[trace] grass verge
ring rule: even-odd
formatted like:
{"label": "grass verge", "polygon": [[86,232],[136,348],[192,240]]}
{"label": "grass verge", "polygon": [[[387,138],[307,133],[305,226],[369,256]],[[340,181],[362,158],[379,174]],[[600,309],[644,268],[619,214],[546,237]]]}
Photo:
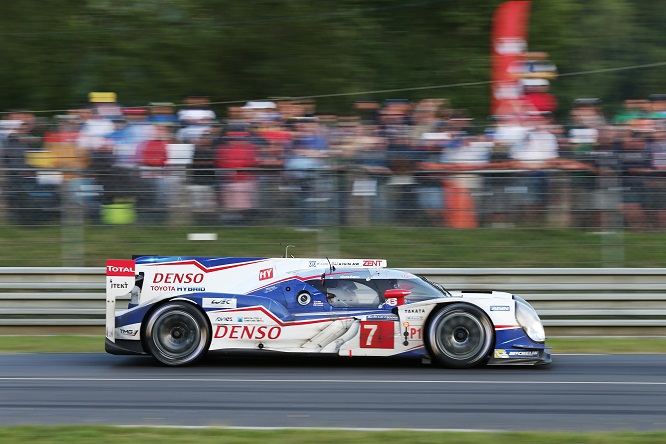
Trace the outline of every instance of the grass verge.
{"label": "grass verge", "polygon": [[[178,227],[158,227],[134,226],[92,226],[73,228],[75,234],[57,227],[26,227],[4,226],[0,233],[0,266],[103,266],[107,258],[127,258],[134,254],[209,256],[283,257],[287,245],[295,245],[288,252],[298,257],[374,257],[387,259],[393,268],[422,267],[659,267],[666,266],[666,232],[591,232],[569,229],[485,229],[456,230],[443,227],[397,227],[381,226],[364,228],[326,227],[316,231],[302,231],[279,226],[226,227],[218,226]],[[218,241],[188,241],[187,234],[193,232],[215,233]]]}
{"label": "grass verge", "polygon": [[484,442],[510,442],[514,444],[530,444],[599,443],[610,444],[625,443],[634,444],[666,442],[666,432],[620,433],[548,433],[515,432],[505,433],[447,432],[385,431],[380,432],[352,431],[301,430],[288,429],[264,431],[225,429],[180,429],[138,428],[83,426],[34,427],[30,426],[0,427],[0,442],[6,444],[33,443],[37,442],[42,444],[57,443],[133,444],[158,442],[162,444],[174,443],[185,444],[189,443],[204,444],[210,443],[223,444],[265,443],[270,444],[295,444],[316,442],[320,444],[338,444],[342,442],[365,443],[426,444],[430,443],[465,444]]}

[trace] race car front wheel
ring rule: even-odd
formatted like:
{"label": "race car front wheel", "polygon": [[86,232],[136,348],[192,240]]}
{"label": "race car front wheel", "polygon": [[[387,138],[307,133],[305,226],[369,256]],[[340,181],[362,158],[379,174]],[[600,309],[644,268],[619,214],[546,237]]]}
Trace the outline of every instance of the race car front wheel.
{"label": "race car front wheel", "polygon": [[178,366],[192,364],[203,356],[210,344],[210,329],[203,313],[192,304],[181,302],[170,302],[155,310],[150,316],[145,325],[144,336],[149,352],[162,363],[171,366]]}
{"label": "race car front wheel", "polygon": [[475,306],[463,303],[457,303],[444,307],[433,316],[428,323],[424,338],[427,349],[434,361],[446,367],[459,368],[468,368],[486,364],[492,352],[494,338],[494,331],[490,320],[482,310]]}

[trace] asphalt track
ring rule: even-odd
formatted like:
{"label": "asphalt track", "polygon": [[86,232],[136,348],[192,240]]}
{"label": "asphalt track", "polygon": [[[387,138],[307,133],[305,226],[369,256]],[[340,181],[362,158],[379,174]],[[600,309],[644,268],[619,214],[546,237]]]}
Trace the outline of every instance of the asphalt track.
{"label": "asphalt track", "polygon": [[268,427],[323,427],[391,429],[511,430],[566,431],[666,430],[666,355],[555,355],[551,365],[543,367],[491,367],[469,370],[442,369],[411,360],[305,357],[247,357],[215,355],[195,367],[168,368],[157,365],[151,358],[114,356],[103,354],[0,354],[0,425],[102,424],[121,425]]}

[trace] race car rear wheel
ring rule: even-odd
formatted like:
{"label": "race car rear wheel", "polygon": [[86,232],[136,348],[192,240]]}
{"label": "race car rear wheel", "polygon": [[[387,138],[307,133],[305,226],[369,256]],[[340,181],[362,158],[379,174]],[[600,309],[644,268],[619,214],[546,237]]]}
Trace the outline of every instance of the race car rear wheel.
{"label": "race car rear wheel", "polygon": [[154,310],[145,325],[144,336],[149,352],[162,363],[171,366],[178,366],[192,364],[204,355],[210,345],[210,329],[203,313],[192,304],[184,302],[170,302]]}
{"label": "race car rear wheel", "polygon": [[463,303],[456,303],[442,308],[429,320],[424,338],[427,349],[434,361],[446,367],[459,368],[468,368],[486,364],[492,352],[494,340],[494,329],[488,317],[482,310],[475,306]]}

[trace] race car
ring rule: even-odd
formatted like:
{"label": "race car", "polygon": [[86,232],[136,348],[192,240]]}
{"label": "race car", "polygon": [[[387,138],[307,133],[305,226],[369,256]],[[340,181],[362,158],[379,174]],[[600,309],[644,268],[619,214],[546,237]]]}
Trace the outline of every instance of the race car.
{"label": "race car", "polygon": [[[547,364],[551,362],[550,348],[545,345],[545,331],[537,313],[526,301],[510,293],[495,291],[449,291],[439,284],[405,271],[388,268],[385,259],[348,259],[193,257],[142,256],[129,260],[108,260],[106,268],[106,352],[113,354],[149,354],[168,367],[194,364],[210,350],[329,354],[344,356],[413,356],[445,367],[467,368],[489,364]],[[130,299],[127,308],[117,309],[116,301]]]}

